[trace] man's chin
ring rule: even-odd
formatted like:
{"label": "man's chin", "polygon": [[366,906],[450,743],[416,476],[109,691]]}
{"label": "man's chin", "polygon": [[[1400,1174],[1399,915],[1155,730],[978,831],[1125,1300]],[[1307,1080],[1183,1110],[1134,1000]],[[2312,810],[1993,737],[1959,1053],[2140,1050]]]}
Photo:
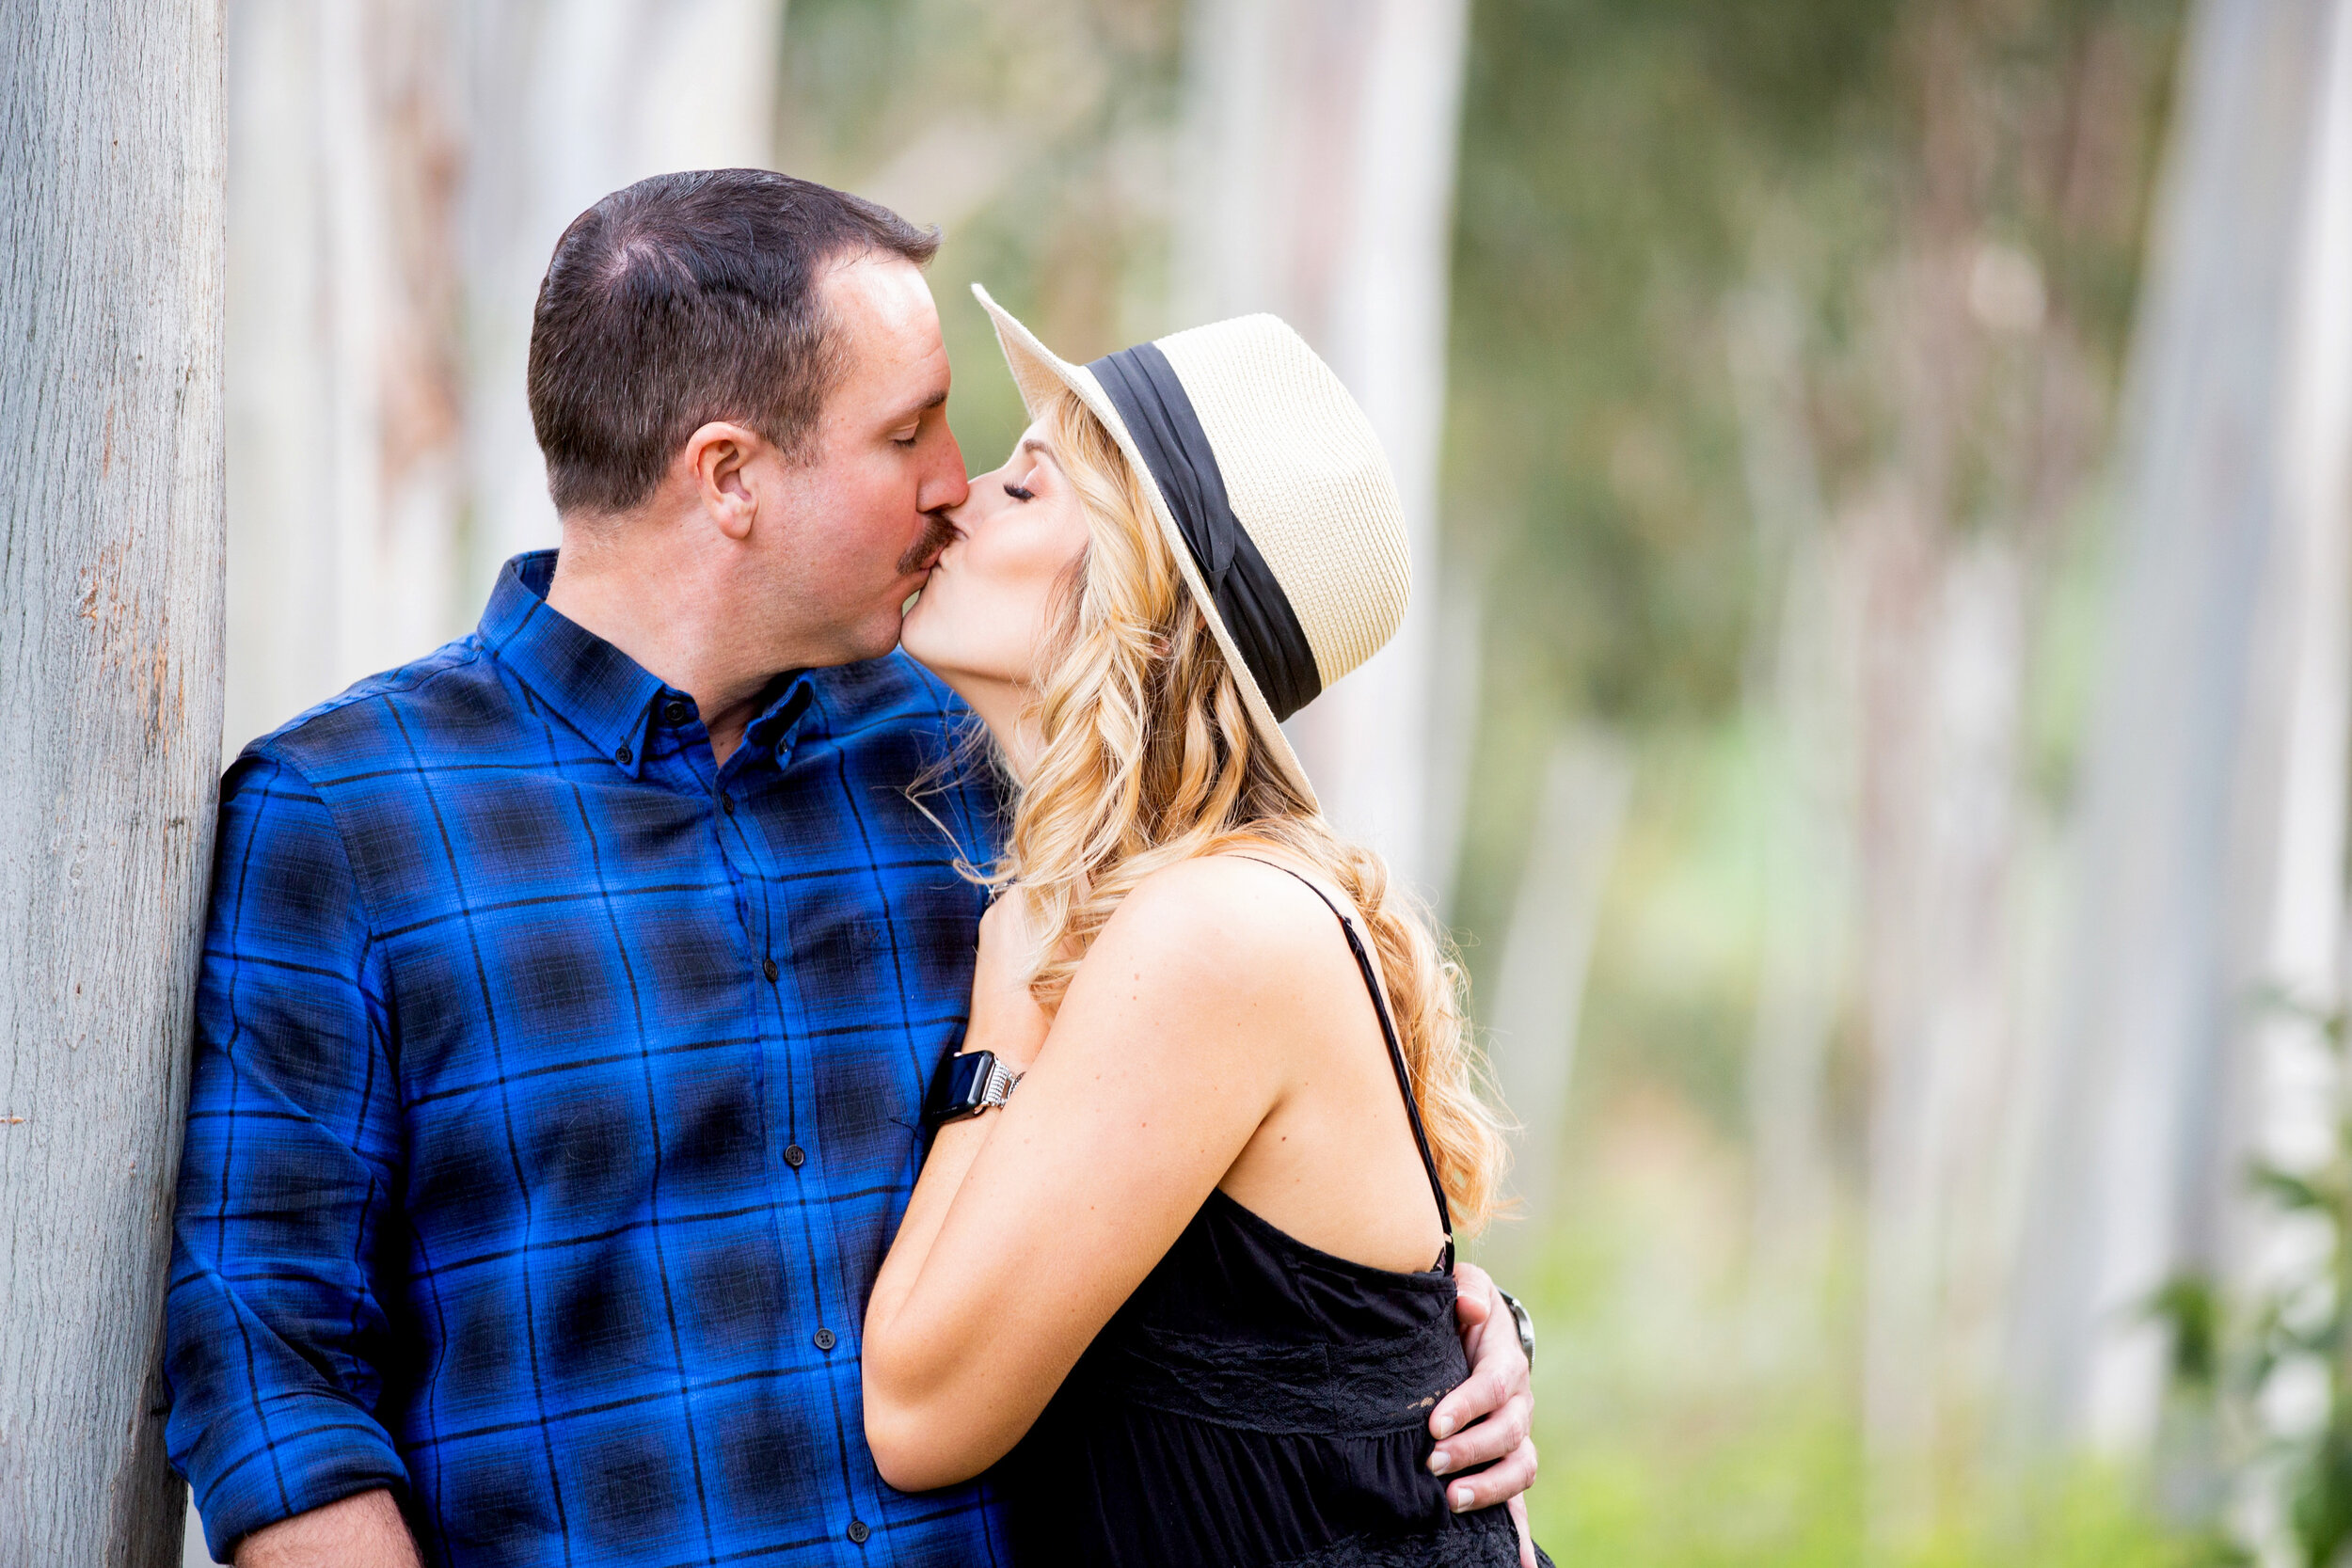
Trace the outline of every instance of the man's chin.
{"label": "man's chin", "polygon": [[821,654],[803,653],[804,667],[832,667],[866,662],[886,657],[898,647],[902,615],[895,607],[860,622],[837,625],[831,628]]}
{"label": "man's chin", "polygon": [[856,629],[857,641],[864,650],[858,657],[861,660],[883,657],[902,646],[904,626],[912,616],[920,594],[911,594],[886,611],[878,613]]}

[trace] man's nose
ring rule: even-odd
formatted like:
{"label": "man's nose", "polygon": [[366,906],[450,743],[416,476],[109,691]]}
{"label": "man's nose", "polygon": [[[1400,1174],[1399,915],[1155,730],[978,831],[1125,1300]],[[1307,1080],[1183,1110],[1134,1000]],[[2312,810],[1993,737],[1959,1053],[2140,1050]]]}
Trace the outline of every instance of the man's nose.
{"label": "man's nose", "polygon": [[918,498],[918,508],[929,513],[962,505],[971,491],[959,444],[950,430],[944,444],[944,450],[933,471],[927,476]]}

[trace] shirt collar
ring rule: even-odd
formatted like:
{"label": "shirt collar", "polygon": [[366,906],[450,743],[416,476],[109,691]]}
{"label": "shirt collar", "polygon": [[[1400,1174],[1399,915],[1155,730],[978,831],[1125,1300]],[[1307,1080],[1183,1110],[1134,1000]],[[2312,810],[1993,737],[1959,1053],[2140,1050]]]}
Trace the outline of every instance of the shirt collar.
{"label": "shirt collar", "polygon": [[817,690],[812,672],[801,671],[778,676],[771,689],[767,705],[745,731],[745,743],[749,747],[787,751],[791,742],[821,738],[826,733],[823,712],[816,703]]}
{"label": "shirt collar", "polygon": [[[547,705],[632,779],[639,776],[645,760],[649,710],[667,689],[662,682],[616,647],[551,609],[545,600],[559,552],[544,550],[516,555],[502,567],[479,626],[481,640]],[[768,702],[745,733],[745,752],[786,752],[794,741],[819,737],[825,727],[811,672],[780,673],[771,684]]]}
{"label": "shirt collar", "polygon": [[643,766],[648,712],[664,685],[622,651],[551,609],[545,600],[558,556],[553,549],[515,556],[501,571],[479,626],[482,641],[530,689],[587,740],[634,779]]}

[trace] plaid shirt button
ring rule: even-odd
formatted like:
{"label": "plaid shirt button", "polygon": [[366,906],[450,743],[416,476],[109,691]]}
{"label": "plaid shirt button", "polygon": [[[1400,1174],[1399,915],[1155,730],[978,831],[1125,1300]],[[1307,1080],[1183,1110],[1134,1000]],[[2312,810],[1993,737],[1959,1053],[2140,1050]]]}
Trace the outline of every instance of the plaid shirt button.
{"label": "plaid shirt button", "polygon": [[862,1520],[853,1518],[849,1527],[847,1533],[850,1540],[854,1544],[863,1544],[870,1536],[870,1528]]}
{"label": "plaid shirt button", "polygon": [[788,1166],[796,1170],[804,1164],[806,1158],[805,1150],[797,1144],[788,1145],[784,1153],[784,1157]]}
{"label": "plaid shirt button", "polygon": [[830,1352],[837,1342],[836,1338],[831,1330],[826,1328],[819,1328],[813,1337],[816,1347],[823,1352]]}
{"label": "plaid shirt button", "polygon": [[778,979],[780,973],[780,968],[776,961],[771,958],[765,960],[763,967],[763,972],[767,979],[771,982]]}

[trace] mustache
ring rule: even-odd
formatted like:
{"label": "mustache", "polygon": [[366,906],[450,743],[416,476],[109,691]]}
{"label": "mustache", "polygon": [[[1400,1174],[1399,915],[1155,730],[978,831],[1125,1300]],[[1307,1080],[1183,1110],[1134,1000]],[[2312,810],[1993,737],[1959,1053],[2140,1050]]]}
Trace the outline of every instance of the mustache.
{"label": "mustache", "polygon": [[925,513],[925,527],[923,532],[898,562],[899,575],[909,576],[928,569],[955,535],[954,526],[946,519],[943,511]]}

